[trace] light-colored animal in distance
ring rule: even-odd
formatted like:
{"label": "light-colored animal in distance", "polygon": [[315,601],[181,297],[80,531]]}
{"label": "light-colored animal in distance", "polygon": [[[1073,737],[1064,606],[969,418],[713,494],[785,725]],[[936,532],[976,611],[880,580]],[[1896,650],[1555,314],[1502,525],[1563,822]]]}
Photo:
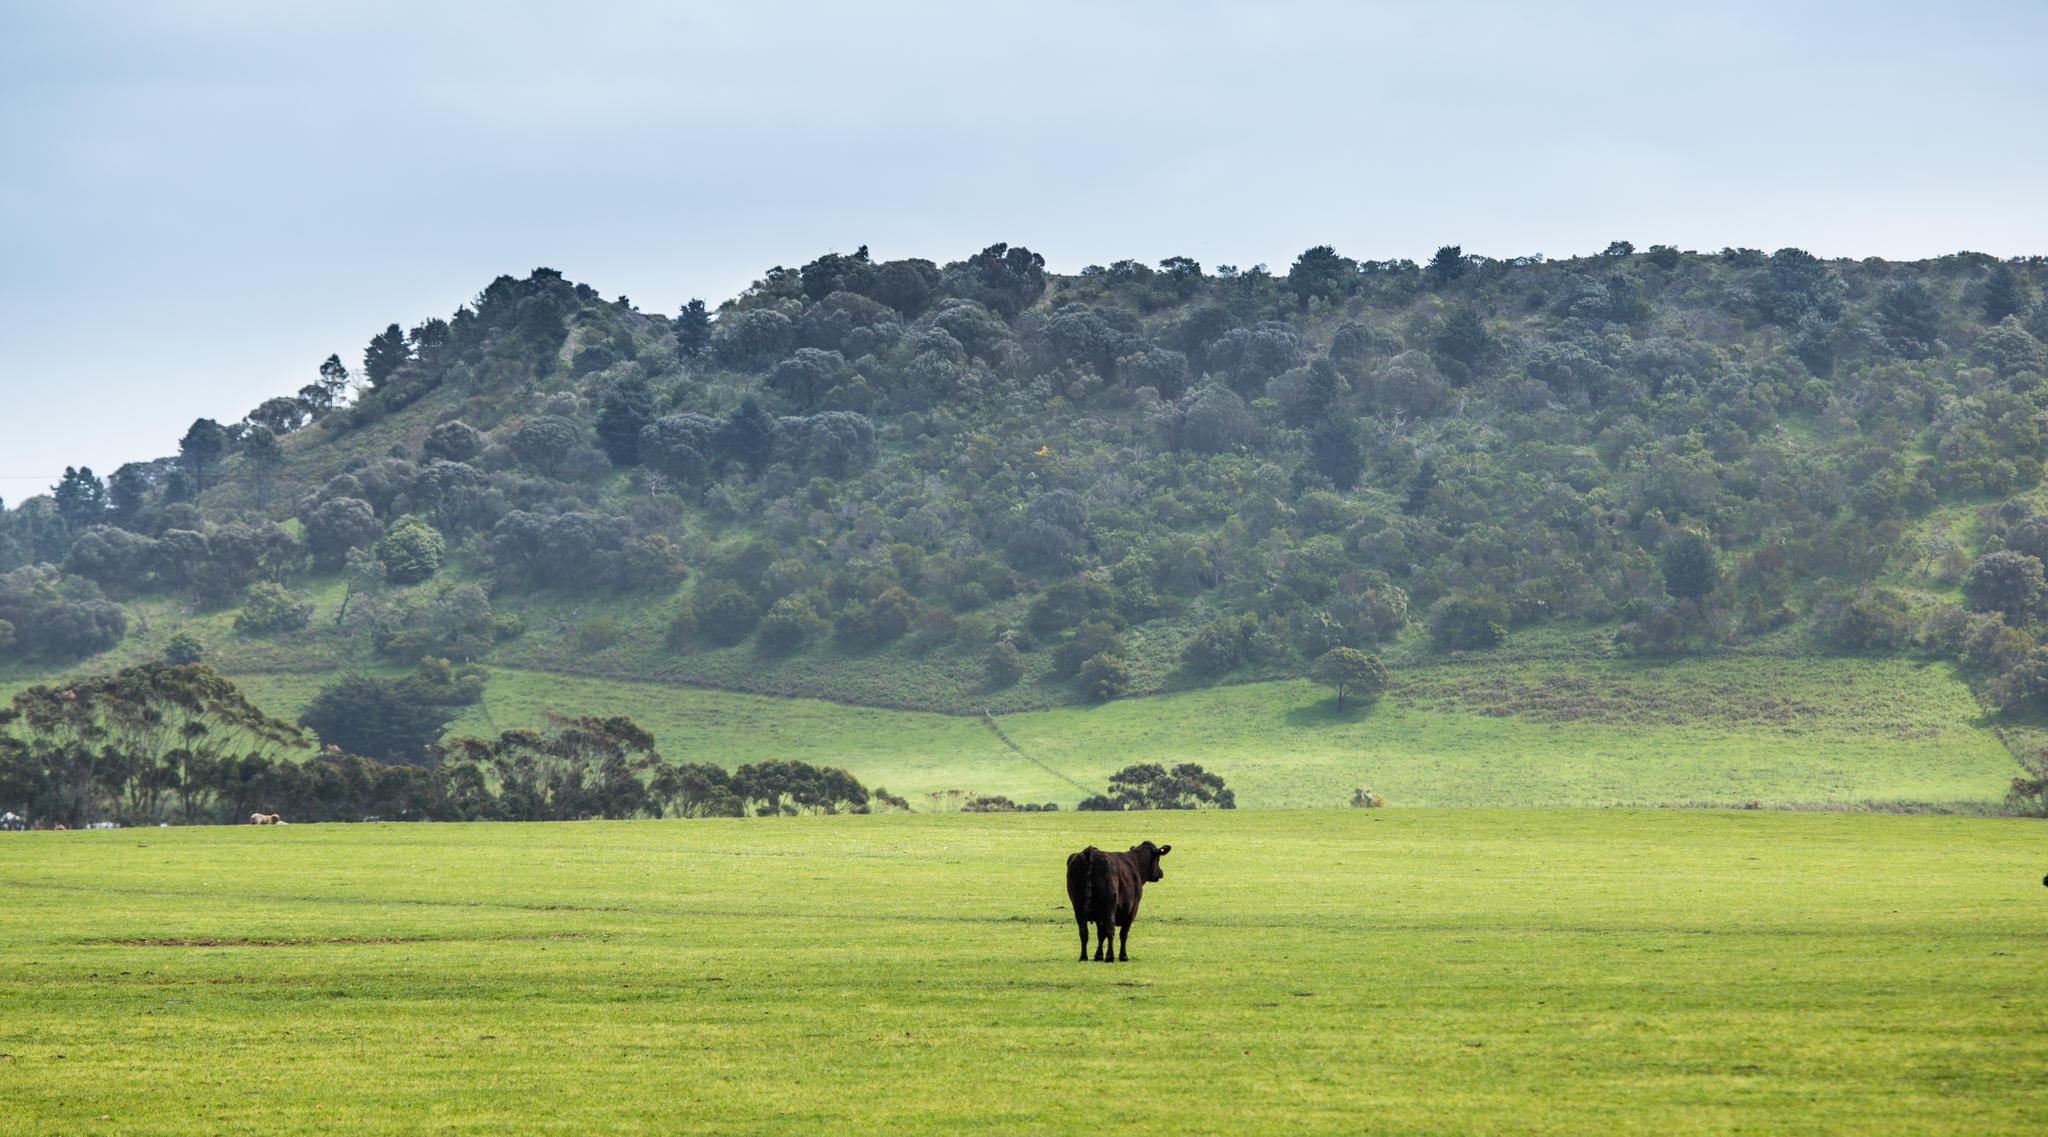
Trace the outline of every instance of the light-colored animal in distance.
{"label": "light-colored animal in distance", "polygon": [[258,812],[251,815],[251,823],[259,825],[289,825],[279,814],[267,814]]}

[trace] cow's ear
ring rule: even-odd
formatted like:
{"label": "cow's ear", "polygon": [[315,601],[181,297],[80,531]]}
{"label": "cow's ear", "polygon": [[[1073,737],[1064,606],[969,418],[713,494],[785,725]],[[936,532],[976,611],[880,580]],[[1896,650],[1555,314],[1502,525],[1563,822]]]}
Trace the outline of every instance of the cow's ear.
{"label": "cow's ear", "polygon": [[1172,850],[1170,845],[1163,845],[1158,848],[1158,855],[1163,856]]}

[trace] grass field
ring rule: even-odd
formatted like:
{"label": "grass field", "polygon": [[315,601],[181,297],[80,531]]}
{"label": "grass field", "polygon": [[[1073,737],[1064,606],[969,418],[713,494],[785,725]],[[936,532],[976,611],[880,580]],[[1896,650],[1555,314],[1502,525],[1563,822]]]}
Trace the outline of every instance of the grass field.
{"label": "grass field", "polygon": [[[1071,805],[1132,761],[1193,761],[1222,774],[1246,807],[1332,807],[1347,803],[1355,786],[1369,783],[1396,806],[1681,804],[1978,809],[1998,803],[2018,769],[1948,668],[1899,660],[1718,658],[1661,664],[1553,661],[1480,662],[1405,669],[1398,689],[1374,707],[1336,710],[1328,689],[1303,681],[1250,684],[998,716],[1015,750],[977,719],[509,669],[493,669],[484,710],[467,713],[450,731],[477,734],[538,723],[541,711],[629,715],[656,735],[667,758],[726,765],[780,757],[846,767],[869,786],[884,786],[926,808],[925,794],[953,789]],[[321,680],[256,674],[240,682],[265,707],[297,708]]]}
{"label": "grass field", "polygon": [[[1327,689],[1301,680],[1253,683],[996,716],[1010,746],[979,718],[706,690],[687,686],[493,667],[484,705],[466,711],[449,733],[485,735],[539,723],[542,713],[628,715],[654,733],[666,758],[725,766],[784,757],[846,767],[867,785],[906,795],[920,810],[934,807],[928,794],[958,791],[1070,805],[1103,789],[1108,776],[1129,763],[1195,761],[1224,776],[1245,808],[1306,808],[1343,806],[1357,785],[1370,784],[1395,807],[1640,804],[1983,811],[1997,806],[2019,769],[1950,668],[1897,659],[1752,657],[1731,655],[1666,662],[1482,657],[1402,668],[1395,689],[1376,706],[1336,709]],[[335,672],[237,674],[237,683],[271,713],[292,719]],[[0,699],[27,684],[0,682]]]}
{"label": "grass field", "polygon": [[[0,835],[0,1131],[27,1133],[1223,1133],[2028,1133],[2048,1128],[2048,1000],[2038,979],[2048,958],[2047,853],[2037,823],[2005,819],[1771,812],[1420,809],[1129,815],[886,816],[689,822],[235,827]],[[1135,926],[1130,965],[1082,964],[1061,888],[1063,854],[1088,842],[1120,848],[1147,836],[1174,846]]]}

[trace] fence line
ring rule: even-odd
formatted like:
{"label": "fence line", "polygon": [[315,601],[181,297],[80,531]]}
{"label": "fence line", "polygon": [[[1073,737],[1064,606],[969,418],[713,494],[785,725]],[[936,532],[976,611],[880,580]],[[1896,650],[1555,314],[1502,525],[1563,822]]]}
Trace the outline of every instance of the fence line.
{"label": "fence line", "polygon": [[1098,792],[1090,787],[1079,782],[1027,752],[1006,733],[989,710],[984,708],[982,712],[984,724],[1003,742],[1017,754],[1046,772],[1072,786],[1085,795],[1093,795]]}

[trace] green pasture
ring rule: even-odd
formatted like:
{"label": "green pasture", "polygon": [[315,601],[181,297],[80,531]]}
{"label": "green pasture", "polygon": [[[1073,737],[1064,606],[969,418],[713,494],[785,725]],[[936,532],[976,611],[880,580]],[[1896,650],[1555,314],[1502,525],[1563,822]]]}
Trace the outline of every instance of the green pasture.
{"label": "green pasture", "polygon": [[[1197,762],[1223,775],[1244,808],[1312,808],[1344,805],[1357,785],[1372,785],[1393,807],[1642,804],[1980,811],[1997,806],[2018,769],[1963,682],[1946,666],[1891,659],[1730,656],[1670,661],[1477,658],[1401,668],[1394,689],[1375,706],[1337,709],[1328,689],[1300,680],[1245,684],[995,716],[1009,744],[979,718],[708,690],[664,683],[492,667],[484,704],[467,710],[449,733],[485,735],[539,723],[543,712],[630,716],[654,733],[666,758],[725,766],[781,757],[846,767],[864,782],[905,796],[920,810],[946,807],[948,790],[1071,806],[1130,762]],[[236,683],[271,713],[291,720],[336,672],[235,674]],[[1,698],[28,684],[0,685]]]}
{"label": "green pasture", "polygon": [[[0,1131],[67,1134],[944,1133],[2026,1133],[2048,1128],[2048,999],[2038,978],[2048,960],[2048,847],[2038,823],[2007,819],[1756,811],[1408,809],[1125,815],[952,815],[552,824],[238,827],[0,834]],[[1134,927],[1131,964],[1082,963],[1063,896],[1062,858],[1087,842],[1120,848],[1145,837],[1174,845]]]}
{"label": "green pasture", "polygon": [[[1721,658],[1661,664],[1620,661],[1483,661],[1403,669],[1397,689],[1374,706],[1337,709],[1328,689],[1300,680],[1232,686],[996,716],[1013,749],[980,719],[509,669],[494,669],[483,708],[469,711],[450,733],[480,733],[538,724],[542,712],[628,715],[653,732],[669,759],[736,765],[775,757],[844,766],[870,787],[880,785],[932,809],[930,794],[953,790],[1070,806],[1130,762],[1197,762],[1223,775],[1243,807],[1340,807],[1359,784],[1370,784],[1394,806],[1674,804],[1979,809],[1998,803],[2018,769],[1963,684],[1945,667],[1891,659]],[[324,679],[258,675],[238,680],[259,703],[291,718]]]}

